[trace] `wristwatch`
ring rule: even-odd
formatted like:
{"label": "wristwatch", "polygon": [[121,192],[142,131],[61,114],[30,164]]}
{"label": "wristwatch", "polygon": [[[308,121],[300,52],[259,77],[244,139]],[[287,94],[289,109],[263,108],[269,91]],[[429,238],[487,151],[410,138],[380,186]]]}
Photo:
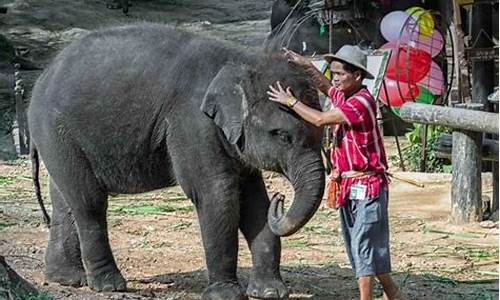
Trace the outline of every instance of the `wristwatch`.
{"label": "wristwatch", "polygon": [[293,97],[289,97],[288,99],[287,97],[287,101],[286,105],[291,108],[293,108],[299,101],[299,100]]}

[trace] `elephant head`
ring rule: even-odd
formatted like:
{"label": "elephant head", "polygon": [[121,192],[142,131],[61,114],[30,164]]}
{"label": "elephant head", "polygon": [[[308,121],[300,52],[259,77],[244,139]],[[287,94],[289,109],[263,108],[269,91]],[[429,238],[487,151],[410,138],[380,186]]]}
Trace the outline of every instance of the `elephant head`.
{"label": "elephant head", "polygon": [[201,108],[223,132],[226,139],[244,165],[279,172],[285,175],[293,185],[295,192],[294,200],[286,214],[284,214],[282,200],[278,197],[272,200],[267,222],[275,235],[284,236],[291,235],[302,227],[313,215],[321,203],[324,186],[324,168],[320,151],[322,133],[321,129],[307,123],[286,107],[268,100],[267,90],[269,85],[279,81],[291,88],[295,95],[305,103],[319,109],[318,95],[304,72],[290,65],[282,56],[267,56],[256,63],[229,63],[222,68],[211,82],[204,98]]}

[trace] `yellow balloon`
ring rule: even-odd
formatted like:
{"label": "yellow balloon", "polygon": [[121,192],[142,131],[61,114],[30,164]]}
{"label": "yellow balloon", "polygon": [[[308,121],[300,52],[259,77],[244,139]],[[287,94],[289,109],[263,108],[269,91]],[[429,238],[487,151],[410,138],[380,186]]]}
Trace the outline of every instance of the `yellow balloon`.
{"label": "yellow balloon", "polygon": [[433,33],[435,26],[434,19],[432,15],[429,11],[424,9],[420,7],[411,7],[406,10],[406,12],[416,20],[418,24],[419,28],[419,34],[425,37],[430,37]]}

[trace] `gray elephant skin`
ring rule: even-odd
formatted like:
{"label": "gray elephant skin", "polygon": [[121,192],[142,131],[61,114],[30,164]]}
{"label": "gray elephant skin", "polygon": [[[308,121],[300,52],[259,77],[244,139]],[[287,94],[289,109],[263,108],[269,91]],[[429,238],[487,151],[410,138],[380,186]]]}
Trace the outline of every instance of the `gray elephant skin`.
{"label": "gray elephant skin", "polygon": [[[287,236],[299,230],[314,214],[321,202],[324,186],[324,169],[320,154],[321,130],[303,121],[289,109],[267,99],[267,87],[278,80],[291,87],[296,96],[312,107],[319,108],[317,93],[302,70],[295,68],[279,55],[250,52],[223,41],[202,37],[160,25],[147,23],[108,29],[93,33],[71,44],[58,55],[37,81],[28,112],[36,186],[39,155],[44,162],[50,176],[50,195],[53,207],[48,245],[45,253],[46,279],[66,285],[80,286],[86,284],[96,291],[120,291],[126,289],[126,282],[115,264],[108,238],[106,215],[108,195],[116,193],[139,193],[178,184],[194,204],[199,220],[210,284],[203,293],[202,299],[285,298],[289,294],[279,272],[281,245],[279,236]],[[288,211],[283,211],[283,197],[279,195],[269,200],[260,169],[280,172],[289,179],[296,191]],[[243,233],[251,252],[253,266],[246,293],[237,281],[238,229]]]}

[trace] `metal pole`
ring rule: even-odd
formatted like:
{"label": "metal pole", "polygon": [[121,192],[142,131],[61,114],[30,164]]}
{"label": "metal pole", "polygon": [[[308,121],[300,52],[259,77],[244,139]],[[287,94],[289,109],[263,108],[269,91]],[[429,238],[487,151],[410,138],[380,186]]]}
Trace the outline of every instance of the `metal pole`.
{"label": "metal pole", "polygon": [[[400,145],[399,140],[395,123],[394,118],[391,118],[391,121],[393,129],[395,139],[398,152],[398,154],[400,161],[400,167],[402,171],[405,171],[405,167],[403,158]],[[384,80],[382,83],[383,88],[387,99],[387,105],[389,109],[391,109],[390,102],[389,94]]]}

